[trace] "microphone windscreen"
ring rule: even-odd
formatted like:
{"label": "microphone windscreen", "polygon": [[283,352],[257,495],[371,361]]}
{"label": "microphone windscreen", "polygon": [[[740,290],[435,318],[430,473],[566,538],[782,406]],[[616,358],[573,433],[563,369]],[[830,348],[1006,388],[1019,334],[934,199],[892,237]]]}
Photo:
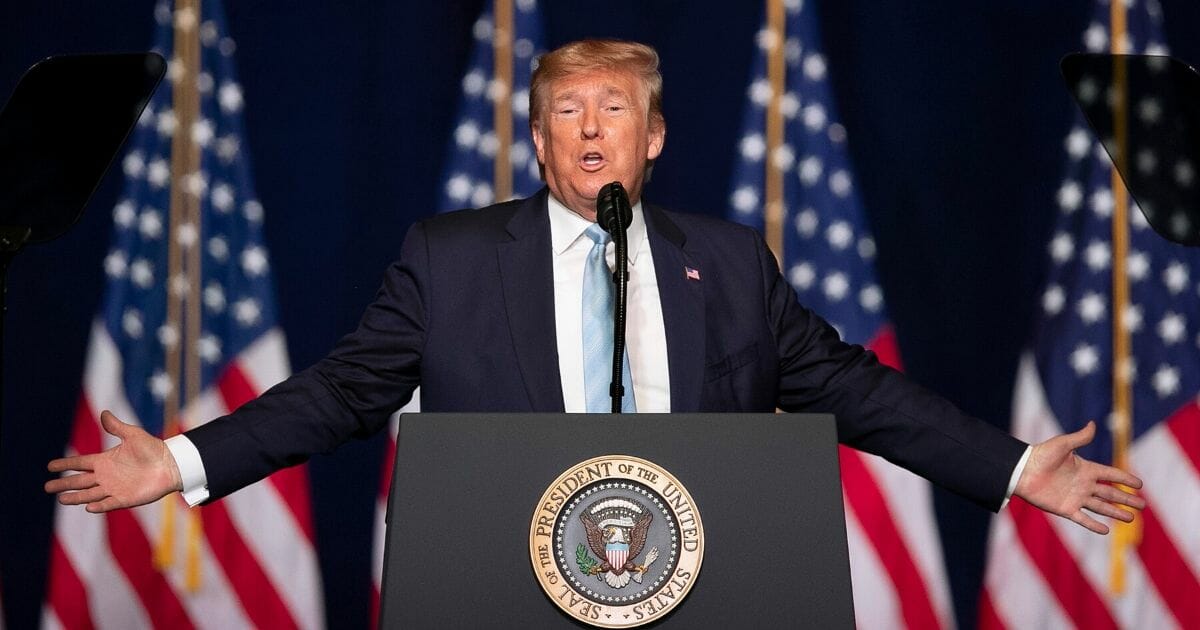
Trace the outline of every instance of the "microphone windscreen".
{"label": "microphone windscreen", "polygon": [[603,229],[611,233],[618,225],[623,228],[628,227],[632,220],[632,211],[627,194],[620,181],[614,181],[602,187],[597,198],[597,221]]}

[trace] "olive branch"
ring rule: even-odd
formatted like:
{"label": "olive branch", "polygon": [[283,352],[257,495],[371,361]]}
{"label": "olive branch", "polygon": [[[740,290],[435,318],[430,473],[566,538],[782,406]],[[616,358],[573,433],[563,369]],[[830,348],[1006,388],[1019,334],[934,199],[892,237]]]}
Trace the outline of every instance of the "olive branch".
{"label": "olive branch", "polygon": [[576,554],[576,561],[580,571],[587,575],[591,575],[599,572],[599,561],[589,555],[588,551],[585,545],[581,543],[577,545]]}

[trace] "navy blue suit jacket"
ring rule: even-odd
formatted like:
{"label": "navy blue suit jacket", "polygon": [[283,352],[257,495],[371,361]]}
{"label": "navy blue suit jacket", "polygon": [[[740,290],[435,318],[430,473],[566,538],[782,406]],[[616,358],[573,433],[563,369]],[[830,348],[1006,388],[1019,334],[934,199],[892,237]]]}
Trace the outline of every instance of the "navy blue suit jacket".
{"label": "navy blue suit jacket", "polygon": [[[384,427],[389,414],[407,402],[419,384],[423,412],[562,412],[563,400],[558,369],[547,190],[530,198],[438,216],[415,224],[356,331],[344,337],[327,357],[229,415],[187,433],[203,458],[212,498],[219,498],[282,467],[300,463],[314,453],[329,451],[351,437],[365,437]],[[757,231],[708,217],[674,213],[644,203],[647,230],[661,298],[669,359],[671,408],[674,412],[785,411],[831,412],[837,416],[840,441],[883,456],[994,510],[998,508],[1024,443],[970,416],[879,363],[871,352],[842,342],[830,325],[799,304]],[[700,280],[686,278],[685,266],[700,271]]]}

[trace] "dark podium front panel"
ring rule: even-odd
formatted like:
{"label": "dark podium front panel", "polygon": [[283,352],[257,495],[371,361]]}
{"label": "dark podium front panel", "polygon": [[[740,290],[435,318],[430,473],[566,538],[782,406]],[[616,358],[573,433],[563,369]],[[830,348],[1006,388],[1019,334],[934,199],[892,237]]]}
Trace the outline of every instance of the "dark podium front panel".
{"label": "dark podium front panel", "polygon": [[688,596],[672,610],[644,627],[669,628],[793,627],[853,628],[854,623],[842,497],[838,474],[835,425],[832,416],[799,414],[411,414],[402,416],[389,507],[380,625],[385,628],[523,628],[588,627],[560,611],[540,587],[529,558],[530,525],[543,493],[565,470],[594,457],[619,454],[645,459],[669,471],[689,491],[702,520],[705,537],[702,566]]}

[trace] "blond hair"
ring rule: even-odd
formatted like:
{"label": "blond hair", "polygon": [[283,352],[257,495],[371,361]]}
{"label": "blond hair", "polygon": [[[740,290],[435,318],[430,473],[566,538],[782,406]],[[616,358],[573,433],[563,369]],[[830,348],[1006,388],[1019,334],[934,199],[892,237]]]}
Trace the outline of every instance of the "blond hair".
{"label": "blond hair", "polygon": [[541,56],[532,77],[530,92],[530,126],[539,126],[550,101],[550,84],[556,80],[569,76],[590,71],[603,70],[628,72],[639,80],[649,98],[648,110],[649,122],[653,128],[664,124],[662,109],[662,77],[658,70],[659,60],[657,52],[650,46],[634,42],[611,39],[586,39],[569,43]]}

